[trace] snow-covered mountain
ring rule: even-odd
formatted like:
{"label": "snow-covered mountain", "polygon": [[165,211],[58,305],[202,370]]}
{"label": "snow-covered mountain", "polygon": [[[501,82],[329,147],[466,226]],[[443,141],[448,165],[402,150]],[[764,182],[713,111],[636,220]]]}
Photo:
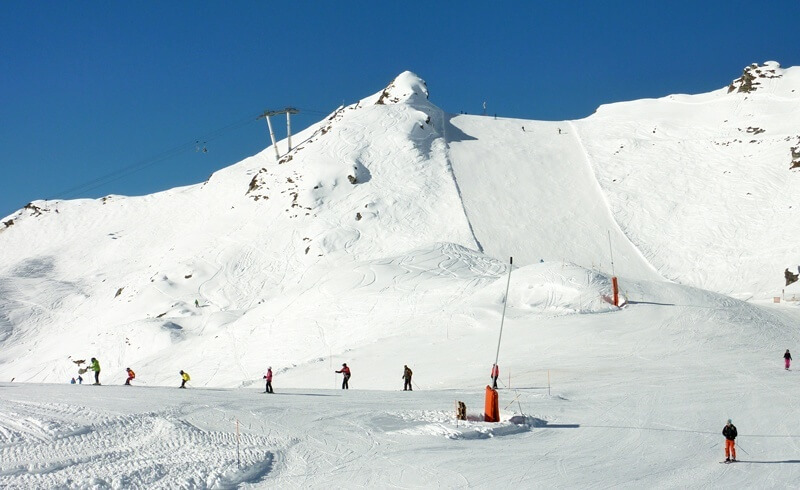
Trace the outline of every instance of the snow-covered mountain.
{"label": "snow-covered mountain", "polygon": [[[714,92],[610,104],[584,120],[552,122],[449,114],[431,103],[425,81],[404,71],[384,90],[335,112],[298,135],[290,152],[285,141],[278,144],[282,157],[276,162],[272,148],[216,173],[203,183],[140,197],[108,196],[98,200],[36,201],[1,221],[0,228],[0,380],[61,382],[75,371],[70,359],[101,358],[105,373],[118,373],[131,364],[149,384],[172,384],[179,368],[188,369],[202,386],[241,386],[257,381],[269,363],[293,386],[330,387],[330,366],[357,355],[373,359],[376,367],[362,376],[362,385],[381,388],[398,361],[383,358],[390,351],[399,359],[414,356],[433,367],[442,362],[440,341],[457,341],[445,349],[467,353],[496,336],[510,255],[515,259],[508,314],[513,326],[545,317],[616,310],[606,302],[612,272],[620,277],[624,297],[651,302],[653,297],[633,297],[650,283],[674,283],[744,299],[780,296],[784,269],[800,264],[800,218],[797,191],[800,175],[800,69],[769,64],[748,66],[741,78]],[[442,387],[484,377],[485,362],[437,381]],[[530,346],[512,343],[510,357],[520,357]]]}

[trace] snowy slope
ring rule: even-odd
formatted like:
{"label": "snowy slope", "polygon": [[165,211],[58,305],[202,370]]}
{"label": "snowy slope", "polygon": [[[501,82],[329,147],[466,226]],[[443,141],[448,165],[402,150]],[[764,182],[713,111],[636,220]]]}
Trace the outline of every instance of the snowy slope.
{"label": "snowy slope", "polygon": [[[239,386],[257,380],[266,361],[292,373],[378,341],[393,345],[474,329],[495,328],[499,319],[508,256],[515,256],[520,275],[544,274],[525,304],[541,305],[545,312],[564,310],[551,299],[569,282],[579,298],[571,312],[603,311],[593,303],[609,293],[612,248],[624,295],[634,280],[670,281],[744,297],[767,298],[780,294],[783,268],[800,263],[794,243],[798,225],[791,192],[799,174],[788,169],[797,117],[798,69],[768,65],[751,92],[720,90],[707,94],[630,102],[604,107],[586,120],[556,123],[448,115],[429,101],[426,83],[410,72],[403,73],[384,90],[338,111],[296,136],[296,147],[275,161],[272,148],[214,174],[207,182],[141,197],[109,196],[99,200],[35,202],[4,220],[0,240],[0,378],[58,383],[75,371],[69,360],[98,356],[109,373],[135,364],[152,384],[168,384],[178,369],[194,370],[203,386]],[[329,381],[298,375],[297,386],[329,386]],[[738,142],[749,130],[754,142]]]}
{"label": "snowy slope", "polygon": [[[488,364],[471,360],[491,360],[497,329],[475,328],[409,345],[409,359],[397,356],[397,343],[379,341],[346,354],[353,371],[352,390],[285,388],[322,377],[335,381],[327,360],[275,375],[275,395],[265,395],[261,382],[249,389],[203,389],[190,382],[190,390],[147,386],[146,374],[131,387],[118,386],[122,378],[108,380],[117,386],[84,386],[0,383],[0,486],[11,488],[332,488],[348,487],[459,488],[574,488],[578,487],[667,488],[709,487],[784,488],[793,486],[800,473],[792,394],[797,371],[783,371],[781,356],[785,346],[797,345],[800,335],[794,327],[800,318],[796,308],[769,310],[712,293],[659,282],[636,282],[630,287],[637,298],[625,310],[613,314],[549,315],[517,296],[507,322],[501,359],[500,424],[482,423],[483,385],[488,379]],[[739,428],[739,462],[734,467],[717,464],[723,457],[721,428],[729,417]],[[414,392],[400,392],[402,364],[406,362],[414,369]],[[465,401],[470,420],[455,423],[455,400]],[[530,285],[556,271],[541,270],[518,281]],[[569,310],[571,295],[553,296],[550,305]],[[384,388],[376,392],[361,388],[371,384]]]}
{"label": "snowy slope", "polygon": [[632,242],[665,277],[675,281],[746,298],[779,295],[785,267],[797,272],[800,255],[796,233],[800,226],[799,172],[790,170],[800,139],[800,68],[780,69],[775,62],[760,68],[749,67],[758,84],[751,92],[730,91],[726,88],[700,95],[675,95],[656,100],[642,100],[601,107],[594,116],[574,123],[615,217]]}

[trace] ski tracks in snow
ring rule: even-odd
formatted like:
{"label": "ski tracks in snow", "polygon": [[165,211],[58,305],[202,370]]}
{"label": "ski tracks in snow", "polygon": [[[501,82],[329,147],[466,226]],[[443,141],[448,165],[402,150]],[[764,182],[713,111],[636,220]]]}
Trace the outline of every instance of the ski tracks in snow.
{"label": "ski tracks in snow", "polygon": [[98,487],[173,488],[189,486],[197,488],[232,487],[248,481],[258,481],[271,471],[274,453],[262,449],[276,443],[264,437],[242,433],[239,440],[241,465],[237,468],[236,439],[235,433],[203,430],[182,419],[180,413],[174,411],[116,415],[54,403],[27,403],[4,401],[0,403],[0,486],[11,488]]}

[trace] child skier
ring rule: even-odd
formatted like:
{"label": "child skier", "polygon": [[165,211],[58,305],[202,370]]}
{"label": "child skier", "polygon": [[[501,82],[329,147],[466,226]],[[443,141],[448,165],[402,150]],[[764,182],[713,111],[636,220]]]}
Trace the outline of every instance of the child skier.
{"label": "child skier", "polygon": [[789,349],[787,349],[783,357],[784,357],[785,361],[785,369],[788,370],[790,369],[790,366],[792,358]]}
{"label": "child skier", "polygon": [[736,427],[732,424],[732,420],[728,418],[726,426],[722,429],[722,435],[726,438],[725,445],[725,455],[726,457],[725,462],[727,463],[736,461],[735,439],[738,435]]}
{"label": "child skier", "polygon": [[270,365],[270,368],[269,366],[267,372],[263,377],[266,381],[265,393],[274,393],[273,391],[272,384],[272,380],[273,374]]}
{"label": "child skier", "polygon": [[180,370],[179,374],[181,375],[182,381],[180,388],[186,388],[185,383],[186,385],[186,382],[190,381],[190,377],[188,373],[183,371],[184,370]]}
{"label": "child skier", "polygon": [[126,370],[128,377],[126,380],[125,385],[131,385],[131,383],[130,383],[134,378],[135,380],[135,375],[134,371],[129,368],[126,368]]}
{"label": "child skier", "polygon": [[335,373],[342,373],[343,375],[342,389],[349,389],[349,385],[348,382],[351,376],[351,372],[349,368],[345,362],[341,365],[343,366],[341,370],[335,371]]}

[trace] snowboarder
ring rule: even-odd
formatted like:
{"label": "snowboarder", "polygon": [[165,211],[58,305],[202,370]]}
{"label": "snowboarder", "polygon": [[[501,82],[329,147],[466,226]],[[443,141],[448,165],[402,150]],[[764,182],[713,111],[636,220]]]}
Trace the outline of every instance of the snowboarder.
{"label": "snowboarder", "polygon": [[497,383],[497,381],[499,377],[499,366],[495,364],[493,364],[491,372],[491,379],[493,380],[493,384],[492,388],[496,389],[498,388]]}
{"label": "snowboarder", "polygon": [[131,383],[130,383],[134,378],[135,380],[135,373],[132,369],[128,367],[126,370],[128,377],[126,380],[125,385],[131,385]]}
{"label": "snowboarder", "polygon": [[182,381],[180,388],[186,388],[185,384],[191,379],[188,373],[183,371],[184,370],[180,370],[179,374],[181,375]]}
{"label": "snowboarder", "polygon": [[349,389],[349,385],[348,382],[351,376],[351,372],[349,367],[348,367],[346,363],[341,364],[343,365],[341,370],[335,371],[335,373],[342,373],[343,375],[342,389]]}
{"label": "snowboarder", "polygon": [[101,369],[99,363],[99,362],[96,358],[92,357],[91,360],[91,364],[88,369],[88,370],[92,370],[94,371],[95,381],[94,385],[100,385],[99,378],[100,373]]}
{"label": "snowboarder", "polygon": [[726,438],[725,445],[725,454],[726,458],[725,461],[727,463],[736,461],[735,439],[738,435],[736,427],[732,424],[732,420],[728,419],[726,424],[722,431],[722,435]]}
{"label": "snowboarder", "polygon": [[403,391],[413,391],[412,388],[411,380],[413,373],[411,369],[406,365],[404,365],[404,372],[402,377],[404,380],[404,387]]}
{"label": "snowboarder", "polygon": [[788,370],[790,369],[790,366],[792,358],[789,349],[787,349],[783,357],[785,360],[785,369]]}
{"label": "snowboarder", "polygon": [[266,384],[265,393],[274,393],[272,386],[272,382],[273,374],[270,366],[267,371],[263,378],[266,380]]}

